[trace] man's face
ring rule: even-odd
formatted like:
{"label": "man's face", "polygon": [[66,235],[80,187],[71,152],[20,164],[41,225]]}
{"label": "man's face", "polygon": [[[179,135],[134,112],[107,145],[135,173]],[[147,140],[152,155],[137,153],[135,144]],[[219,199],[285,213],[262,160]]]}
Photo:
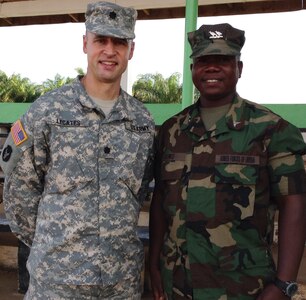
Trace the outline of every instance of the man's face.
{"label": "man's face", "polygon": [[221,55],[209,55],[195,58],[192,67],[192,77],[194,84],[201,94],[202,104],[204,100],[207,105],[216,106],[230,102],[233,95],[236,91],[236,85],[241,74],[242,70],[242,62],[233,56]]}
{"label": "man's face", "polygon": [[110,37],[101,36],[90,32],[87,32],[83,39],[83,51],[87,54],[88,66],[87,74],[92,76],[99,81],[110,83],[116,82],[120,81],[122,75],[126,69],[128,62],[133,56],[134,44],[132,41],[129,42],[125,39]]}

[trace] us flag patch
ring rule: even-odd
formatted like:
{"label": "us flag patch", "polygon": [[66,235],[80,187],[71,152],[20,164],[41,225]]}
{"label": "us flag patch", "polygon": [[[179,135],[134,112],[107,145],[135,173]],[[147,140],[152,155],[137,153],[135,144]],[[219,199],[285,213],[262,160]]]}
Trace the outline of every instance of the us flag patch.
{"label": "us flag patch", "polygon": [[21,144],[28,139],[28,137],[22,125],[20,120],[19,120],[15,122],[12,127],[11,130],[12,137],[15,144],[17,146]]}

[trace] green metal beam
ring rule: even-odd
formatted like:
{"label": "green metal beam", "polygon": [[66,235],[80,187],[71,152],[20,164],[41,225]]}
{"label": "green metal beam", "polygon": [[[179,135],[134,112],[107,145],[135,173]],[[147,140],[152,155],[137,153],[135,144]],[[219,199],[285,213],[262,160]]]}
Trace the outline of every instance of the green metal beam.
{"label": "green metal beam", "polygon": [[193,103],[193,93],[194,89],[192,80],[190,67],[191,61],[190,57],[191,53],[191,49],[187,37],[187,33],[196,30],[198,14],[198,0],[186,0],[185,26],[184,50],[184,55],[183,78],[182,102],[182,110]]}

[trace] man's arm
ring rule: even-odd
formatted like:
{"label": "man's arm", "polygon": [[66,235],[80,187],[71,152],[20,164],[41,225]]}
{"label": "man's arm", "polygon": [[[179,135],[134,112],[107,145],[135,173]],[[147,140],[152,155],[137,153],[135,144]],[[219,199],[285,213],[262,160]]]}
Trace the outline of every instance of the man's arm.
{"label": "man's arm", "polygon": [[3,194],[3,198],[5,213],[10,225],[12,232],[27,245],[31,246],[35,231],[37,211],[43,188],[37,172],[37,169],[34,165],[34,159],[33,148],[31,138],[29,138],[20,145],[16,146],[10,133],[4,146],[0,162],[5,174],[5,182]]}
{"label": "man's arm", "polygon": [[[276,199],[279,209],[278,234],[278,252],[277,271],[276,276],[283,281],[296,281],[297,276],[305,245],[306,233],[306,194],[300,195],[295,195],[283,196]],[[275,285],[271,284],[265,288],[263,292],[258,298],[258,300],[274,300],[276,299],[283,300],[289,299]]]}
{"label": "man's arm", "polygon": [[306,194],[302,195],[291,195],[277,199],[279,207],[279,224],[278,249],[278,253],[277,276],[282,280],[296,280],[301,259],[304,251],[306,235]]}
{"label": "man's arm", "polygon": [[153,294],[155,300],[164,299],[164,296],[159,264],[160,262],[160,255],[167,226],[165,217],[164,212],[162,208],[162,199],[161,186],[158,184],[156,184],[150,209],[150,218],[149,231],[150,235],[149,258],[149,265],[151,281],[152,286]]}
{"label": "man's arm", "polygon": [[[146,200],[149,194],[149,185],[150,183],[153,179],[153,168],[154,154],[154,150],[152,145],[151,144],[148,157],[145,165],[144,174],[142,178],[142,183],[137,195],[138,199],[141,204]],[[152,139],[153,141],[153,136]]]}

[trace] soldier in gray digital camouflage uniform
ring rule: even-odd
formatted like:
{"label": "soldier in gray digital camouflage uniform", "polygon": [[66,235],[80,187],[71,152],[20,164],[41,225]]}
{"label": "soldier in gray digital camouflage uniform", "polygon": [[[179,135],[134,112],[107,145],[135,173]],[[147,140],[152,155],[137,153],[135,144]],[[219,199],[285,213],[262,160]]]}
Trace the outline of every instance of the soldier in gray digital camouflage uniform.
{"label": "soldier in gray digital camouflage uniform", "polygon": [[153,153],[154,122],[144,105],[121,89],[120,84],[121,77],[133,55],[134,43],[134,29],[137,13],[135,9],[122,7],[112,3],[99,2],[88,5],[86,15],[86,33],[83,39],[83,47],[88,59],[87,75],[78,77],[72,84],[66,85],[43,96],[36,100],[25,115],[13,125],[1,156],[1,166],[6,174],[4,197],[5,211],[12,230],[31,250],[27,265],[30,275],[30,284],[25,299],[141,299],[141,272],[143,265],[143,246],[137,235],[137,228],[139,212],[142,202],[146,196],[148,184],[152,176],[151,171]]}
{"label": "soldier in gray digital camouflage uniform", "polygon": [[[306,151],[306,146],[298,129],[265,107],[241,98],[235,90],[242,71],[240,51],[245,41],[244,32],[227,24],[204,25],[188,35],[192,50],[192,79],[201,95],[197,102],[168,120],[160,127],[156,148],[156,163],[155,187],[150,216],[150,270],[154,299],[235,300],[286,300],[296,292],[297,286],[295,282],[304,247],[306,232],[306,178],[302,156]],[[274,265],[271,250],[275,210],[279,209],[278,238],[278,264]]]}

